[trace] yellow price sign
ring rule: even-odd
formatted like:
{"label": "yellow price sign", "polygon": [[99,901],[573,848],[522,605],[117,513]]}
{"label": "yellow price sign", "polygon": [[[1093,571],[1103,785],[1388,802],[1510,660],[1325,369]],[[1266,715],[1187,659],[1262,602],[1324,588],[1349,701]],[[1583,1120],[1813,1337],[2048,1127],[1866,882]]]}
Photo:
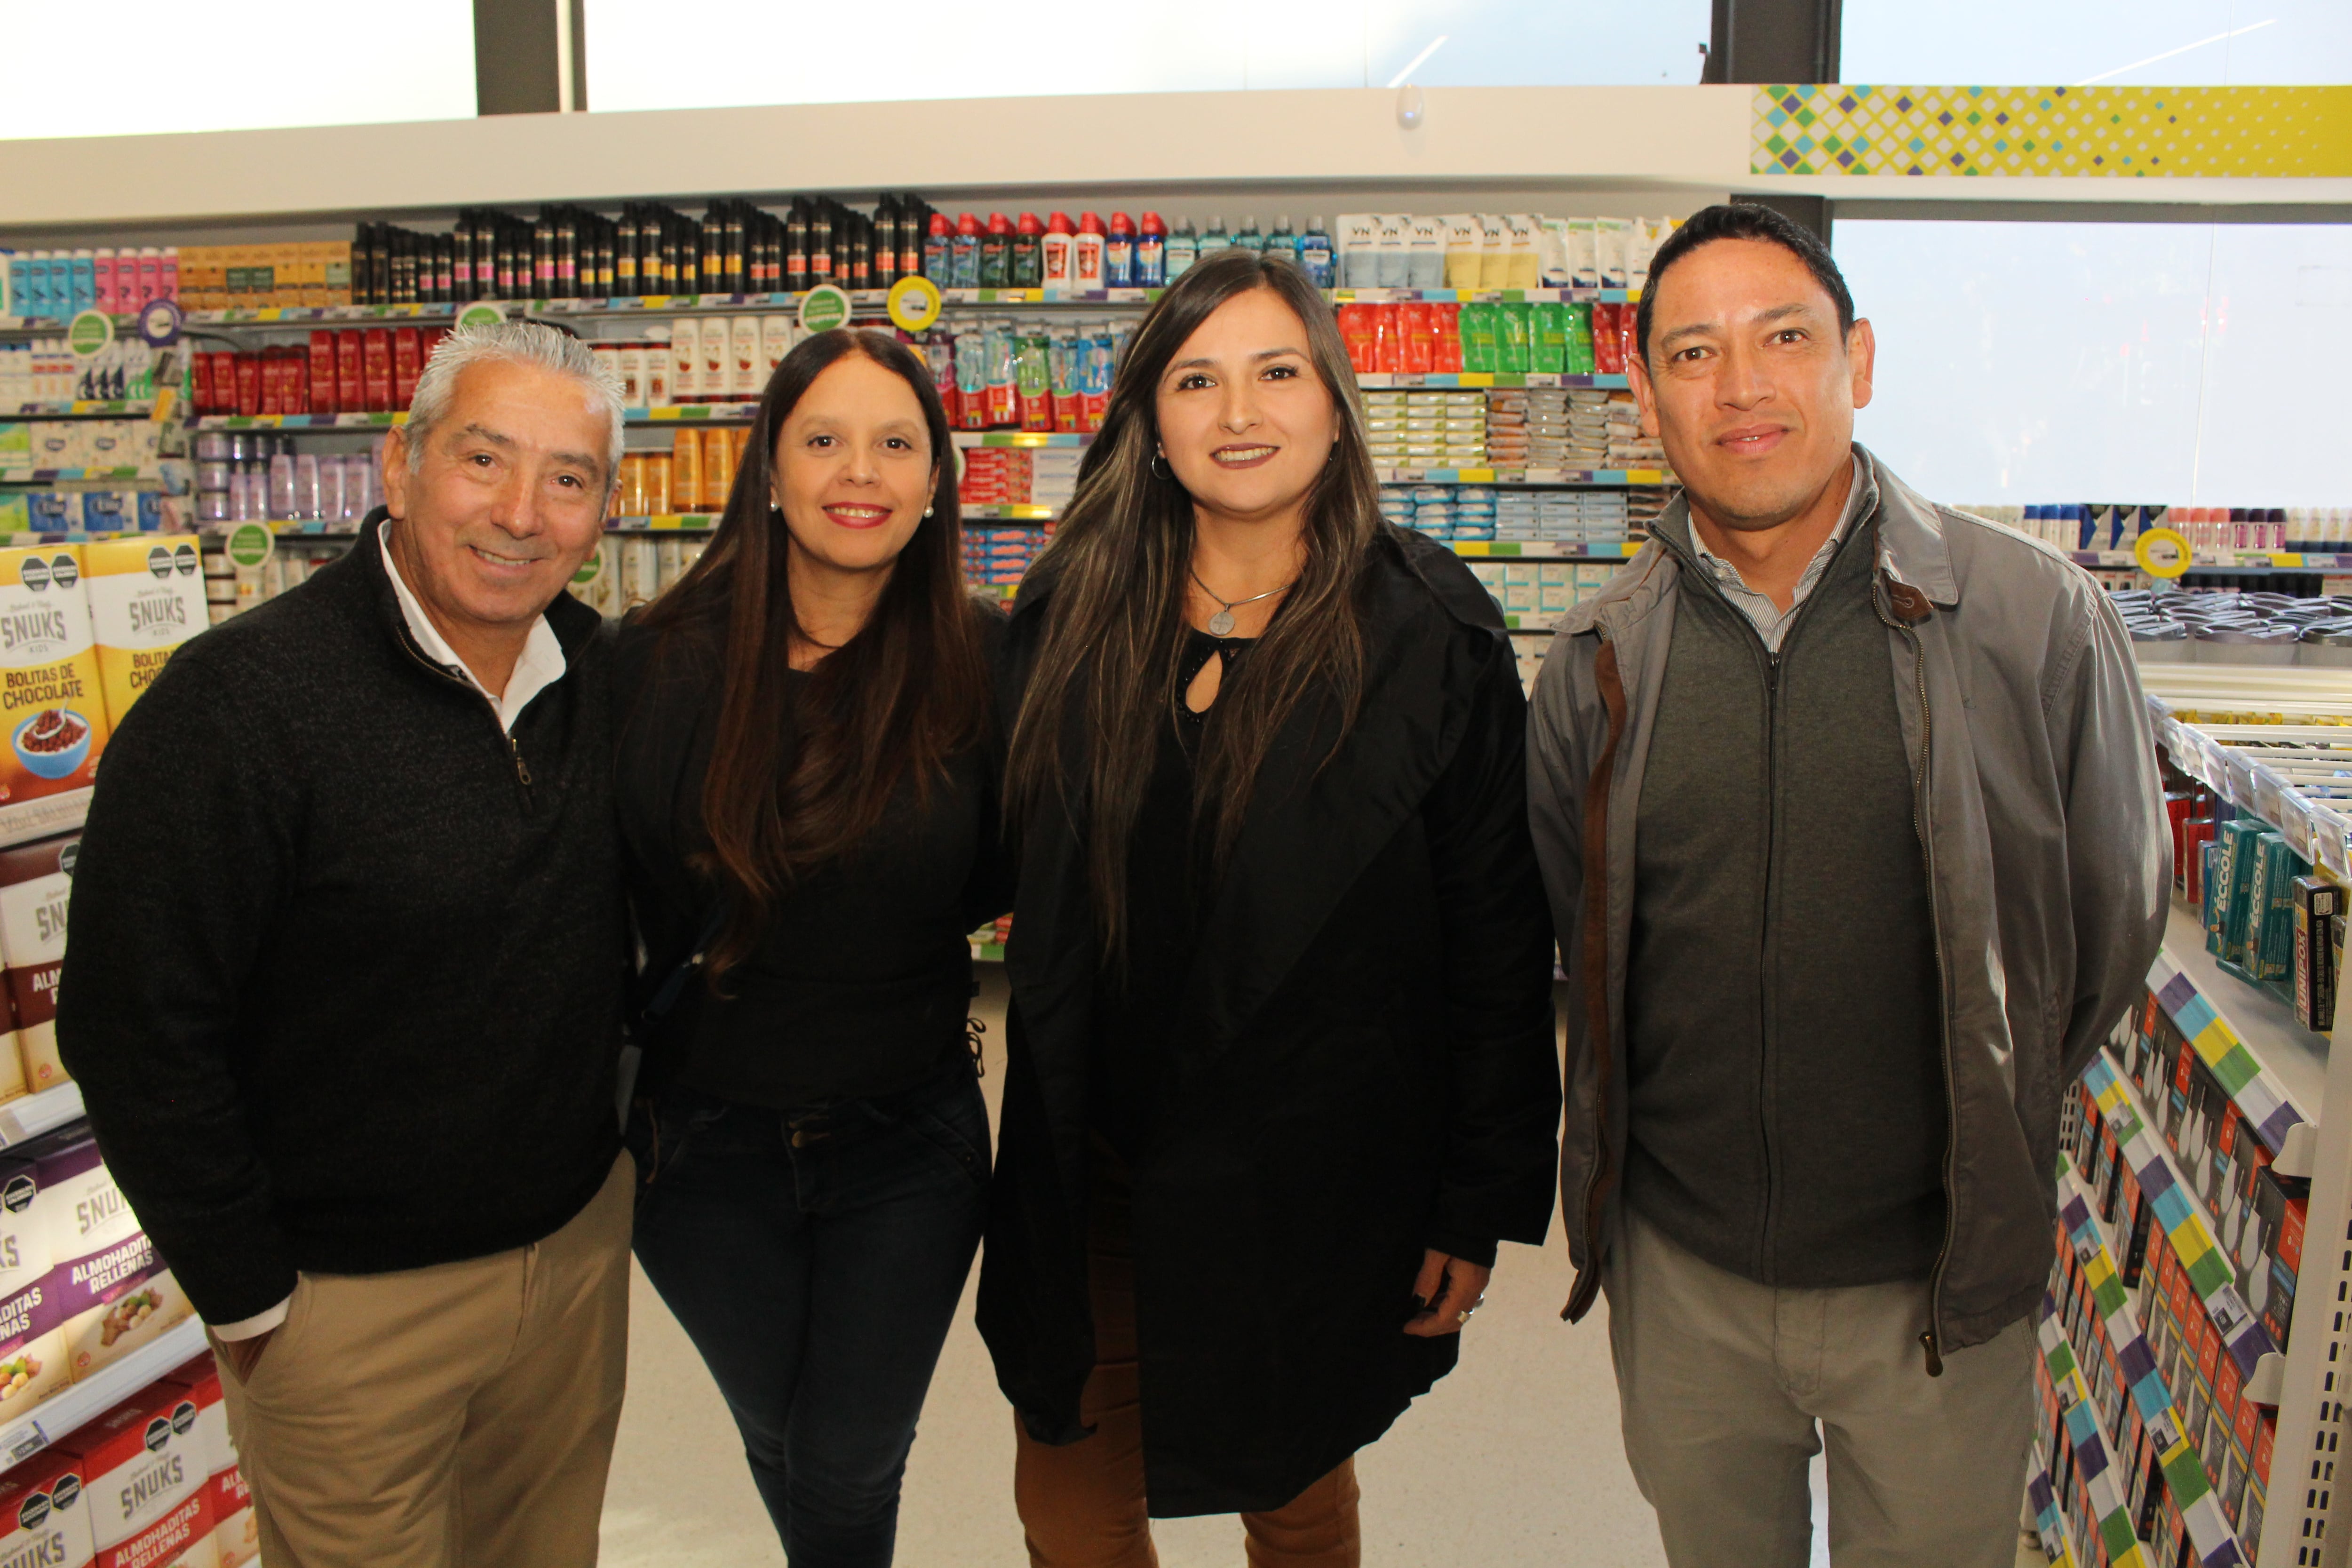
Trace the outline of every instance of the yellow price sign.
{"label": "yellow price sign", "polygon": [[2134,555],[2141,570],[2155,577],[2170,580],[2183,575],[2191,566],[2191,551],[2189,540],[2174,529],[2158,527],[2147,530],[2139,534],[2134,547]]}
{"label": "yellow price sign", "polygon": [[904,331],[914,332],[928,329],[939,319],[942,305],[941,292],[936,284],[922,276],[908,276],[900,279],[889,290],[887,299],[887,310],[891,321]]}

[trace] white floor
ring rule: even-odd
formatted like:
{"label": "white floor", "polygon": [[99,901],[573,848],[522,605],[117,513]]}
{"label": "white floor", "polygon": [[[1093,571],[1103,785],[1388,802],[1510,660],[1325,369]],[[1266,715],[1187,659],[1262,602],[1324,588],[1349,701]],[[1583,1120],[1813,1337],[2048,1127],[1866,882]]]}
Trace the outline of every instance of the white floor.
{"label": "white floor", "polygon": [[[1622,1459],[1603,1302],[1576,1328],[1559,1321],[1571,1275],[1559,1233],[1547,1248],[1506,1246],[1486,1305],[1466,1335],[1461,1366],[1360,1458],[1368,1564],[1475,1563],[1484,1568],[1664,1567],[1656,1527]],[[640,1275],[633,1301],[630,1384],[603,1525],[607,1568],[746,1568],[785,1562],[752,1487],[724,1405],[682,1331]],[[907,1568],[1019,1568],[1026,1562],[1011,1493],[1013,1422],[973,1326],[970,1289],[932,1388],[907,1479],[897,1561]],[[1161,1521],[1155,1529],[1164,1568],[1230,1568],[1242,1561],[1240,1527],[1232,1518]],[[1001,981],[992,976],[980,1005],[994,1055],[1001,1055]],[[1001,1075],[992,1065],[987,1082],[992,1102]],[[1828,1562],[1816,1530],[1816,1562]]]}

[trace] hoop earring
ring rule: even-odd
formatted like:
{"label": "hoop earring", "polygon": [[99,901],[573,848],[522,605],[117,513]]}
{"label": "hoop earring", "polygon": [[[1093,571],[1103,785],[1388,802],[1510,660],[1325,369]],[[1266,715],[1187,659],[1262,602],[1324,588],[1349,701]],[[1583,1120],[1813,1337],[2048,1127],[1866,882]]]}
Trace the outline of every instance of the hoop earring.
{"label": "hoop earring", "polygon": [[1157,452],[1148,466],[1148,472],[1154,478],[1164,478],[1169,477],[1161,465],[1161,455]]}

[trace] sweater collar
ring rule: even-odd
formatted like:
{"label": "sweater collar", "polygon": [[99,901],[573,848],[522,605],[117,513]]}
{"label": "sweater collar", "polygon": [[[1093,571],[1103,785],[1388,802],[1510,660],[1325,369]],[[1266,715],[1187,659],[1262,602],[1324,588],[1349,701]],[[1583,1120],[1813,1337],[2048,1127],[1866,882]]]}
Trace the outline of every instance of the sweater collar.
{"label": "sweater collar", "polygon": [[[371,597],[387,634],[421,655],[425,652],[410,631],[383,552],[382,526],[389,517],[388,508],[378,506],[368,514],[348,555],[368,582]],[[559,592],[543,613],[543,619],[553,636],[567,665],[572,663],[603,626],[604,616],[566,592]]]}

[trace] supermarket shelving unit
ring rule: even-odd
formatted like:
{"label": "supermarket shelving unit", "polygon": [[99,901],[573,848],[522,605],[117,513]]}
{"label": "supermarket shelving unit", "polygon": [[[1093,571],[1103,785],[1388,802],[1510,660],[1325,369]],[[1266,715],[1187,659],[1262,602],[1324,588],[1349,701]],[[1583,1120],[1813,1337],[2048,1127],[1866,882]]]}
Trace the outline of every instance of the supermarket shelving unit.
{"label": "supermarket shelving unit", "polygon": [[158,1378],[204,1352],[207,1343],[204,1324],[193,1317],[163,1331],[156,1340],[76,1384],[58,1392],[21,1417],[0,1426],[0,1473],[31,1458]]}

